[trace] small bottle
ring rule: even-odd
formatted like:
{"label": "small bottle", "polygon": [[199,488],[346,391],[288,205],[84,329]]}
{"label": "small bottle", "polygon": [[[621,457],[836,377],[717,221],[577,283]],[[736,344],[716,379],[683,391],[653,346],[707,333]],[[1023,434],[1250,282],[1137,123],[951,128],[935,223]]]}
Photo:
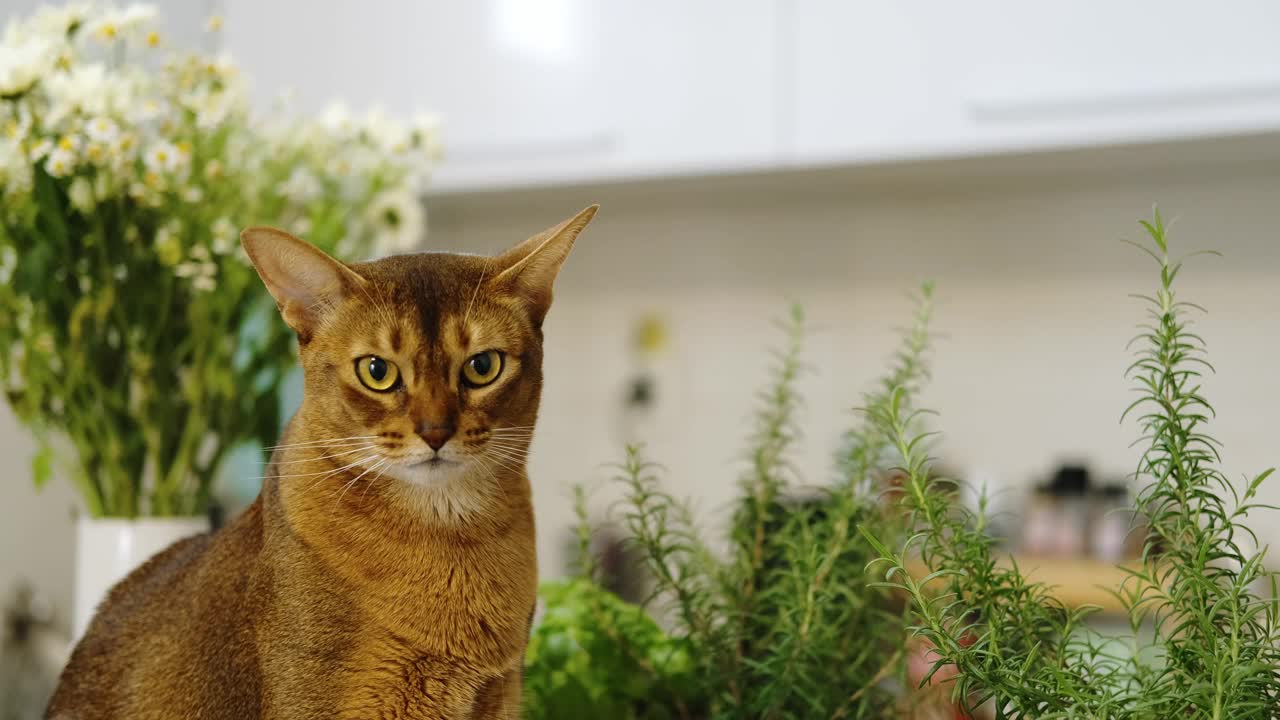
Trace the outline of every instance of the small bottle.
{"label": "small bottle", "polygon": [[1059,513],[1056,499],[1048,485],[1034,487],[1024,521],[1020,552],[1026,555],[1041,556],[1052,554]]}
{"label": "small bottle", "polygon": [[1130,504],[1128,488],[1121,484],[1109,484],[1099,489],[1094,495],[1092,529],[1092,554],[1099,559],[1111,562],[1120,562],[1133,556],[1134,539],[1130,535],[1141,536],[1134,532],[1134,511]]}

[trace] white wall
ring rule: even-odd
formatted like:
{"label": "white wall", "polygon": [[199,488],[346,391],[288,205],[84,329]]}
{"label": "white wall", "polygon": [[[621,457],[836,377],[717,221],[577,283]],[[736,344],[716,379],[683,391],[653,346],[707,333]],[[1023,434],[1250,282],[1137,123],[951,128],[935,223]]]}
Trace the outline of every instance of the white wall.
{"label": "white wall", "polygon": [[[652,457],[668,466],[671,489],[694,497],[711,519],[732,496],[751,401],[778,336],[769,325],[791,298],[805,303],[815,328],[805,356],[817,370],[805,378],[807,438],[799,464],[811,481],[820,481],[860,391],[876,376],[910,310],[906,295],[922,277],[938,281],[938,351],[927,402],[941,412],[942,459],[1005,487],[1019,487],[1047,472],[1058,458],[1084,457],[1101,473],[1128,473],[1135,461],[1133,425],[1117,426],[1127,397],[1125,345],[1142,308],[1125,294],[1152,288],[1155,267],[1117,239],[1138,236],[1137,222],[1157,200],[1168,216],[1179,216],[1172,237],[1178,249],[1219,248],[1227,258],[1196,260],[1184,277],[1185,296],[1211,309],[1199,325],[1220,374],[1205,383],[1220,414],[1212,429],[1226,445],[1227,471],[1237,475],[1280,462],[1272,411],[1280,399],[1274,356],[1280,348],[1280,252],[1273,217],[1280,191],[1273,140],[1262,144],[1213,144],[889,169],[816,173],[435,199],[431,246],[492,251],[519,240],[596,200],[604,207],[562,274],[547,327],[546,392],[531,467],[537,494],[543,574],[560,572],[565,528],[571,519],[567,485],[608,476],[602,465],[621,457],[620,397],[629,367],[628,336],[636,312],[659,311],[672,323],[674,345],[660,368],[663,403],[646,429]],[[19,573],[41,582],[67,610],[71,575],[70,494],[63,483],[35,496],[28,483],[29,443],[6,414],[0,419],[0,543],[0,591]],[[1280,524],[1275,516],[1258,525],[1265,541],[1280,543]],[[1269,501],[1280,502],[1280,480],[1267,491]]]}
{"label": "white wall", "polygon": [[[1222,249],[1227,257],[1194,261],[1180,283],[1186,298],[1208,306],[1210,314],[1198,322],[1220,374],[1204,384],[1221,417],[1211,427],[1226,446],[1226,470],[1235,476],[1280,462],[1271,415],[1280,395],[1273,354],[1280,349],[1280,251],[1273,218],[1280,182],[1272,160],[1220,163],[1236,149],[1228,145],[935,165],[910,170],[787,175],[756,181],[726,180],[447,199],[434,203],[433,245],[446,246],[465,235],[475,250],[496,250],[598,199],[604,207],[563,271],[547,327],[546,391],[531,467],[540,515],[540,549],[545,572],[560,570],[564,526],[571,521],[566,485],[608,476],[602,464],[621,458],[621,392],[630,361],[625,349],[636,313],[659,311],[672,323],[675,345],[663,368],[665,404],[648,427],[651,456],[669,467],[669,489],[695,498],[712,521],[733,496],[753,394],[765,376],[766,349],[780,340],[769,321],[784,314],[789,298],[805,303],[815,328],[805,356],[817,371],[805,378],[807,438],[799,464],[809,481],[821,482],[860,393],[880,372],[911,309],[907,295],[923,277],[938,281],[936,374],[924,401],[941,412],[936,427],[946,433],[937,452],[945,463],[1000,488],[1022,489],[1049,473],[1057,460],[1084,458],[1102,475],[1122,476],[1135,468],[1137,427],[1117,421],[1130,396],[1122,373],[1130,359],[1124,347],[1144,309],[1126,294],[1151,291],[1157,279],[1155,264],[1118,238],[1139,238],[1138,221],[1158,200],[1166,216],[1179,216],[1172,234],[1176,249]],[[1257,525],[1265,541],[1280,544],[1274,516]],[[1280,503],[1280,481],[1266,493]]]}

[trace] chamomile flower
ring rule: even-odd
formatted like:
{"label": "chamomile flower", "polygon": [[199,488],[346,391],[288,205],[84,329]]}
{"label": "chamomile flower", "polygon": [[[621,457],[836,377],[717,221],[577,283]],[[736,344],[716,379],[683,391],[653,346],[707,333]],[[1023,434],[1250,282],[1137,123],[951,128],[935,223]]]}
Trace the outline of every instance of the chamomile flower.
{"label": "chamomile flower", "polygon": [[165,140],[159,140],[152,144],[143,157],[143,161],[147,170],[158,175],[174,175],[184,168],[190,155],[175,145]]}
{"label": "chamomile flower", "polygon": [[157,16],[157,9],[152,5],[134,4],[120,10],[111,10],[103,14],[86,27],[87,34],[101,43],[110,44],[120,40],[132,40],[136,39],[145,41]]}
{"label": "chamomile flower", "polygon": [[315,174],[305,167],[299,167],[295,168],[281,187],[281,194],[295,204],[303,205],[320,196],[323,191],[323,187]]}
{"label": "chamomile flower", "polygon": [[29,190],[32,184],[32,171],[29,158],[23,152],[19,140],[7,139],[0,139],[0,185],[6,193],[20,194]]}
{"label": "chamomile flower", "polygon": [[320,114],[319,124],[322,129],[338,136],[347,136],[356,133],[356,123],[346,105],[340,102],[335,102],[328,105]]}
{"label": "chamomile flower", "polygon": [[110,118],[101,116],[97,116],[90,119],[84,126],[85,135],[91,140],[101,143],[108,144],[115,142],[120,135],[119,126]]}
{"label": "chamomile flower", "polygon": [[[204,259],[195,256],[198,255],[193,251],[193,259],[181,263],[174,267],[174,273],[177,277],[189,279],[194,290],[205,292],[213,290],[216,286],[217,265],[208,259],[207,250],[204,254]],[[195,250],[204,250],[201,246]]]}
{"label": "chamomile flower", "polygon": [[159,228],[155,237],[155,246],[158,260],[164,265],[171,267],[177,266],[182,260],[183,249],[179,234],[180,228],[173,221]]}
{"label": "chamomile flower", "polygon": [[75,170],[77,158],[74,152],[60,146],[55,148],[49,153],[45,163],[45,169],[52,177],[65,177],[71,174]]}
{"label": "chamomile flower", "polygon": [[29,159],[33,162],[37,162],[43,159],[54,149],[54,145],[53,141],[47,138],[42,138],[30,146],[28,153]]}
{"label": "chamomile flower", "polygon": [[383,254],[412,251],[422,241],[426,227],[426,211],[419,197],[404,189],[398,189],[379,194],[365,211],[365,221],[373,230],[378,250]]}
{"label": "chamomile flower", "polygon": [[212,240],[211,249],[216,255],[224,255],[234,249],[237,232],[235,224],[228,217],[220,217],[212,224],[211,231]]}
{"label": "chamomile flower", "polygon": [[214,92],[206,89],[199,92],[189,94],[184,100],[184,105],[195,114],[197,128],[203,130],[212,130],[222,125],[237,107],[238,99],[232,91],[226,91]]}
{"label": "chamomile flower", "polygon": [[57,51],[52,42],[43,37],[30,37],[18,42],[6,42],[0,45],[0,95],[11,96],[26,92],[38,81],[52,71],[57,59]]}
{"label": "chamomile flower", "polygon": [[58,125],[66,118],[76,114],[95,116],[111,114],[132,106],[134,99],[133,86],[122,73],[108,71],[103,63],[91,63],[72,67],[70,71],[54,73],[46,80],[51,109],[45,121],[51,125]]}
{"label": "chamomile flower", "polygon": [[31,18],[18,26],[13,26],[16,35],[41,36],[57,41],[65,40],[71,29],[83,24],[89,15],[91,8],[88,4],[76,3],[63,6],[43,6],[36,10]]}
{"label": "chamomile flower", "polygon": [[93,212],[96,202],[94,189],[90,181],[85,177],[81,176],[72,181],[68,189],[68,196],[71,206],[86,216]]}

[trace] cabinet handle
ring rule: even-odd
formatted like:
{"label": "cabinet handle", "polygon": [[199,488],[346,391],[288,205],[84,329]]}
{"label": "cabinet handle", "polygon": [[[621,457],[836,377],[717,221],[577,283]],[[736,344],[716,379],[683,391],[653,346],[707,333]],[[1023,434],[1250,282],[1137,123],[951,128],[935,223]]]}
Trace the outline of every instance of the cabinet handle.
{"label": "cabinet handle", "polygon": [[999,124],[1100,116],[1140,112],[1153,112],[1200,106],[1228,105],[1280,101],[1280,82],[1273,81],[1232,87],[1142,92],[1106,96],[1035,100],[971,100],[967,103],[969,116],[976,122]]}

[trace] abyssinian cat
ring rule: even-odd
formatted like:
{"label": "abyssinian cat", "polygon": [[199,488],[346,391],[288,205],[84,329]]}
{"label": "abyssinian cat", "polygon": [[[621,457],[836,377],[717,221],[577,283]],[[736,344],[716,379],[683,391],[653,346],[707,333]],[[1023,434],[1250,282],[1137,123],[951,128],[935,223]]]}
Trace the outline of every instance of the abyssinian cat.
{"label": "abyssinian cat", "polygon": [[551,302],[553,280],[577,237],[595,215],[595,206],[495,257],[426,252],[346,265],[282,231],[254,227],[241,234],[244,247],[299,342],[305,397],[272,458],[260,496],[247,511],[219,531],[178,542],[135,571],[109,593],[65,669],[47,714],[56,720],[227,720],[341,718],[489,719],[519,717],[524,652],[534,606],[537,571],[531,496],[524,463],[541,396],[542,322]]}

